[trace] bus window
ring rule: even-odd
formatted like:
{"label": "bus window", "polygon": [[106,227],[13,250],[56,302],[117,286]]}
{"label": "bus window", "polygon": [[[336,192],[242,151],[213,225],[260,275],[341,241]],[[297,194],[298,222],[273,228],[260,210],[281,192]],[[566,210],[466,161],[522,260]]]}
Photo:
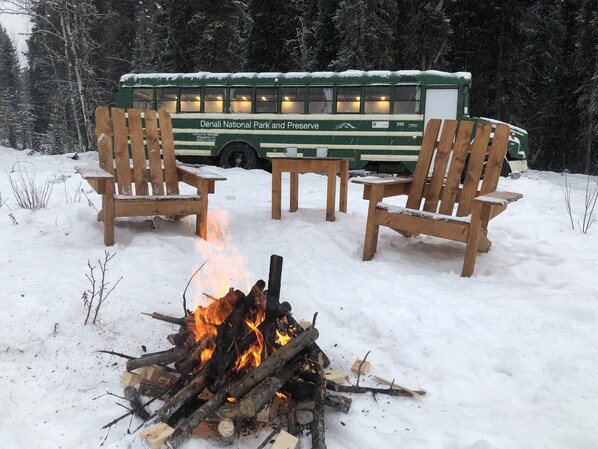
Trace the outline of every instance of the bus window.
{"label": "bus window", "polygon": [[256,87],[256,106],[255,113],[277,113],[278,95],[277,88],[269,87]]}
{"label": "bus window", "polygon": [[142,89],[133,89],[133,102],[132,104],[133,108],[144,109],[153,109],[153,88],[144,88]]}
{"label": "bus window", "polygon": [[180,113],[189,112],[200,112],[201,100],[201,90],[198,88],[181,88],[180,101]]}
{"label": "bus window", "polygon": [[325,113],[328,114],[332,113],[332,107],[333,89],[330,87],[309,87],[309,99],[308,112],[311,114]]}
{"label": "bus window", "polygon": [[229,113],[251,113],[252,95],[252,87],[230,87],[230,102]]}
{"label": "bus window", "polygon": [[305,88],[293,87],[283,87],[281,90],[282,101],[281,106],[281,113],[291,113],[302,114],[304,113],[305,97]]}
{"label": "bus window", "polygon": [[395,86],[394,93],[394,114],[417,114],[420,110],[420,86],[404,86]]}
{"label": "bus window", "polygon": [[164,109],[172,113],[176,113],[177,92],[177,88],[156,88],[156,110]]}
{"label": "bus window", "polygon": [[204,112],[209,113],[222,113],[224,110],[225,87],[206,87],[204,93]]}
{"label": "bus window", "polygon": [[364,89],[364,113],[369,114],[379,113],[384,114],[388,114],[390,111],[390,86],[366,86]]}
{"label": "bus window", "polygon": [[359,113],[360,111],[361,88],[357,86],[341,86],[337,88],[337,100],[336,107],[337,113]]}

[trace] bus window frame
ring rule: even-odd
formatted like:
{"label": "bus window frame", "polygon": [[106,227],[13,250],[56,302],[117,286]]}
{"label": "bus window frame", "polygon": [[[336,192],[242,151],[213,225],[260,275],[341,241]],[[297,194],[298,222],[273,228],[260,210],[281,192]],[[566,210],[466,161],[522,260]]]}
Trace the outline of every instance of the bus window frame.
{"label": "bus window frame", "polygon": [[[361,97],[360,113],[365,115],[369,115],[380,114],[387,115],[391,113],[393,85],[389,84],[367,84],[362,86]],[[387,101],[388,105],[388,109],[387,112],[366,112],[366,90],[371,87],[372,88],[380,87],[378,88],[388,88],[388,94],[385,100],[377,100],[381,102]],[[368,102],[375,102],[377,101],[371,100]]]}
{"label": "bus window frame", "polygon": [[[317,84],[315,85],[310,85],[306,84],[306,99],[305,114],[310,115],[318,114],[322,114],[331,115],[336,114],[335,108],[336,100],[336,90],[335,86],[329,85],[321,85]],[[330,89],[332,93],[332,96],[330,100],[326,100],[327,103],[330,103],[330,112],[310,112],[309,106],[311,102],[311,94],[310,89],[312,88]]]}
{"label": "bus window frame", "polygon": [[[283,90],[284,88],[293,89],[303,89],[303,111],[298,114],[309,114],[308,109],[308,99],[309,85],[304,84],[297,86],[289,85],[285,85],[279,86],[279,114],[285,115],[288,114],[296,114],[296,112],[283,112],[283,106],[282,104],[284,99]],[[294,103],[293,101],[290,102]]]}
{"label": "bus window frame", "polygon": [[[192,113],[203,113],[204,93],[204,86],[182,86],[178,88],[177,103],[177,112],[185,114]],[[193,90],[191,89],[199,91],[200,98],[199,103],[200,103],[199,107],[199,111],[182,111],[181,102],[182,104],[182,95],[185,90]]]}
{"label": "bus window frame", "polygon": [[[342,84],[344,85],[337,85],[335,86],[333,98],[334,98],[333,113],[334,114],[348,115],[363,114],[363,85],[348,85]],[[357,112],[338,112],[338,92],[339,88],[355,88],[359,89],[359,106]],[[350,102],[342,102],[345,103],[352,103]]]}
{"label": "bus window frame", "polygon": [[[413,83],[402,83],[400,84],[395,84],[391,86],[391,114],[396,115],[423,114],[422,109],[422,101],[425,106],[425,91],[428,87],[426,85]],[[406,112],[404,113],[395,111],[395,101],[402,101],[396,99],[396,93],[397,87],[414,87],[419,90],[419,98],[417,98],[417,90],[416,93],[416,99],[414,102],[416,105],[416,112]]]}
{"label": "bus window frame", "polygon": [[226,113],[228,106],[228,101],[227,103],[228,95],[228,86],[224,85],[202,85],[202,96],[201,113],[206,113],[206,112],[205,105],[207,96],[206,91],[208,89],[221,89],[222,93],[222,100],[212,100],[208,103],[211,103],[217,101],[222,101],[222,106],[220,111],[216,112],[211,111],[207,113],[213,114],[218,113]]}
{"label": "bus window frame", "polygon": [[[255,85],[231,85],[226,87],[226,92],[225,113],[230,114],[240,114],[247,113],[251,114],[255,113]],[[233,100],[231,92],[232,89],[249,89],[250,93],[250,100]],[[249,112],[245,111],[239,112],[234,112],[231,110],[231,106],[234,102],[242,102],[249,101],[250,105]]]}
{"label": "bus window frame", "polygon": [[[275,85],[256,85],[253,90],[252,113],[259,114],[277,114],[281,113],[281,108],[280,101],[281,103],[280,87]],[[276,101],[259,101],[258,96],[258,89],[269,89],[273,90],[276,96]],[[258,111],[258,103],[265,104],[274,104],[275,111]]]}
{"label": "bus window frame", "polygon": [[155,86],[153,87],[134,87],[132,88],[131,97],[131,104],[133,108],[142,109],[147,109],[149,108],[139,108],[135,106],[135,91],[138,90],[151,90],[152,93],[151,98],[147,103],[151,103],[151,107],[149,109],[156,110],[156,88]]}

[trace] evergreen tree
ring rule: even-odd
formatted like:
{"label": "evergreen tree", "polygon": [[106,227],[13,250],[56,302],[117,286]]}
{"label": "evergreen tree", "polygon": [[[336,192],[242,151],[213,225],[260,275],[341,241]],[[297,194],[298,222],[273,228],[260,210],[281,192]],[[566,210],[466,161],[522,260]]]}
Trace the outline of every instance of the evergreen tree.
{"label": "evergreen tree", "polygon": [[450,48],[450,37],[452,30],[448,19],[444,11],[444,0],[408,0],[400,3],[399,11],[400,13],[396,28],[398,47],[401,51],[397,56],[397,60],[404,64],[402,68],[425,70],[433,69],[442,70],[447,68],[446,56]]}
{"label": "evergreen tree", "polygon": [[160,37],[161,33],[161,28],[158,22],[158,18],[162,18],[163,14],[161,9],[156,1],[147,2],[143,0],[137,0],[135,4],[134,23],[134,37],[132,45],[132,53],[131,70],[138,73],[151,72],[159,72],[163,71],[163,57]]}
{"label": "evergreen tree", "polygon": [[598,37],[598,5],[595,0],[582,0],[576,19],[576,27],[577,33],[575,59],[578,77],[581,82],[576,92],[578,96],[577,108],[580,125],[579,141],[580,147],[579,170],[587,174],[598,172]]}
{"label": "evergreen tree", "polygon": [[388,69],[393,59],[395,42],[394,35],[395,22],[397,15],[396,4],[395,0],[341,0],[335,19],[337,32],[339,37],[338,54],[336,59],[333,63],[333,67],[338,70],[345,70],[350,68],[363,70]]}
{"label": "evergreen tree", "polygon": [[246,5],[238,0],[221,0],[217,2],[199,2],[194,14],[189,18],[189,25],[193,30],[197,30],[197,38],[191,43],[189,48],[192,70],[197,71],[226,72],[234,72],[241,71],[243,66],[242,32],[242,27],[247,21]]}
{"label": "evergreen tree", "polygon": [[529,156],[529,163],[536,168],[560,170],[563,164],[563,146],[567,143],[562,141],[562,127],[553,125],[562,120],[562,103],[560,95],[560,89],[565,80],[566,69],[563,58],[565,26],[561,2],[556,2],[549,0],[537,0],[527,11],[524,18],[525,40],[521,70],[528,75],[525,90],[519,94],[526,97],[527,114],[522,116],[521,120],[529,134],[530,149]]}
{"label": "evergreen tree", "polygon": [[454,32],[451,42],[451,48],[449,69],[453,71],[471,71],[474,82],[474,93],[470,96],[473,114],[497,118],[520,126],[529,112],[525,104],[526,65],[521,50],[525,34],[522,28],[526,2],[519,0],[491,0],[484,2],[473,0],[457,0],[447,5],[447,10]]}
{"label": "evergreen tree", "polygon": [[339,0],[314,0],[317,7],[317,16],[314,22],[315,32],[315,38],[314,59],[312,63],[313,70],[331,70],[333,63],[337,58],[338,50],[338,40],[337,31],[334,20],[339,4]]}
{"label": "evergreen tree", "polygon": [[297,59],[297,49],[298,29],[301,29],[302,3],[294,0],[272,2],[267,0],[250,0],[248,12],[252,24],[247,41],[247,55],[246,68],[250,71],[278,71],[285,72],[299,69],[301,63]]}
{"label": "evergreen tree", "polygon": [[0,24],[0,143],[17,149],[20,122],[19,119],[20,112],[19,105],[20,84],[19,73],[20,71],[17,57],[16,50],[4,27]]}

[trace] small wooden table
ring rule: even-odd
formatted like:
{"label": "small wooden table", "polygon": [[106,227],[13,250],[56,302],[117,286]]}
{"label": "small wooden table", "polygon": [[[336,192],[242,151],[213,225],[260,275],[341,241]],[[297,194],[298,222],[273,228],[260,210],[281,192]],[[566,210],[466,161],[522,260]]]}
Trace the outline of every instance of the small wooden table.
{"label": "small wooden table", "polygon": [[340,190],[339,211],[347,213],[348,173],[349,162],[353,158],[342,158],[328,157],[324,158],[310,157],[271,157],[272,169],[272,219],[281,219],[282,172],[290,172],[290,213],[298,210],[298,173],[327,173],[327,181],[326,221],[335,221],[336,174],[340,174]]}

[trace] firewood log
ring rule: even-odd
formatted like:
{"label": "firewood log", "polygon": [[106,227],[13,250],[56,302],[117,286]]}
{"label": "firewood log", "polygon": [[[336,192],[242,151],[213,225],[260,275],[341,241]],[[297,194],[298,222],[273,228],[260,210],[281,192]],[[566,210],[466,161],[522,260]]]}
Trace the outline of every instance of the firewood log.
{"label": "firewood log", "polygon": [[127,361],[126,366],[127,371],[131,371],[138,368],[149,366],[156,364],[164,364],[166,365],[177,361],[184,357],[187,352],[184,348],[170,348],[172,349],[149,354],[145,354],[139,358]]}

